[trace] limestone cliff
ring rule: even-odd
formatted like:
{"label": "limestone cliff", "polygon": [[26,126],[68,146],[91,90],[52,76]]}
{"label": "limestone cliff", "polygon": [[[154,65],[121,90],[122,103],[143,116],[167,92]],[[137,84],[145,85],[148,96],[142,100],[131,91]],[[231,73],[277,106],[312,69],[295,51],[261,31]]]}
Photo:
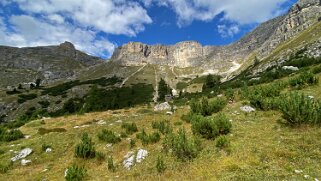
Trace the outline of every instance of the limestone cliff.
{"label": "limestone cliff", "polygon": [[126,66],[137,66],[149,63],[149,64],[164,65],[181,68],[192,67],[200,67],[204,69],[204,72],[215,72],[227,76],[240,68],[245,62],[252,61],[256,57],[262,60],[269,56],[274,49],[280,44],[295,36],[320,20],[321,14],[321,4],[320,0],[299,0],[289,11],[287,14],[263,23],[254,30],[235,43],[225,46],[202,46],[200,43],[193,41],[180,42],[174,45],[167,46],[165,45],[148,45],[137,42],[131,42],[120,47],[115,51],[111,59],[113,61]]}

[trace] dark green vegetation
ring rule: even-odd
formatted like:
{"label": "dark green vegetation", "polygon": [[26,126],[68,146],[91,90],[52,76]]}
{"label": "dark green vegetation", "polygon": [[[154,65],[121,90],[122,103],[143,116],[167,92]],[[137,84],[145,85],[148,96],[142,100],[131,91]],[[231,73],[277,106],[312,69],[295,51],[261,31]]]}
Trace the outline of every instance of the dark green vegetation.
{"label": "dark green vegetation", "polygon": [[145,145],[156,143],[159,141],[160,141],[161,136],[160,135],[158,132],[154,132],[150,134],[147,134],[143,128],[142,131],[136,134],[136,138],[141,140],[142,144]]}
{"label": "dark green vegetation", "polygon": [[118,135],[117,137],[116,134],[112,131],[106,129],[102,129],[104,130],[100,130],[102,131],[97,134],[97,135],[99,139],[99,140],[104,141],[108,143],[114,143],[112,144],[118,143],[122,140],[121,139]]}
{"label": "dark green vegetation", "polygon": [[174,133],[166,135],[165,139],[163,143],[163,146],[166,151],[172,150],[172,154],[178,159],[182,161],[186,161],[191,160],[197,157],[202,148],[201,147],[201,142],[199,139],[193,138],[188,138],[184,129],[180,129],[176,134]]}
{"label": "dark green vegetation", "polygon": [[94,144],[91,139],[88,135],[87,133],[83,133],[81,137],[81,143],[77,144],[75,150],[75,156],[81,158],[88,159],[86,158],[91,158],[95,157],[96,151],[94,145]]}
{"label": "dark green vegetation", "polygon": [[0,143],[1,141],[8,142],[13,141],[24,137],[23,133],[19,130],[14,130],[16,129],[9,130],[3,127],[0,127]]}
{"label": "dark green vegetation", "polygon": [[137,126],[135,123],[123,123],[122,125],[123,126],[121,127],[125,129],[127,134],[132,134],[138,131]]}
{"label": "dark green vegetation", "polygon": [[172,90],[171,89],[162,78],[158,84],[158,101],[165,101],[165,96],[167,95],[171,95]]}
{"label": "dark green vegetation", "polygon": [[33,99],[37,98],[38,95],[33,93],[31,94],[22,94],[18,95],[19,99],[18,97],[18,103],[23,103],[29,100],[33,100]]}
{"label": "dark green vegetation", "polygon": [[220,111],[226,106],[227,102],[225,98],[216,98],[215,100],[211,101],[204,97],[201,101],[198,101],[194,99],[192,100],[191,101],[190,105],[192,114],[197,114],[205,116],[209,116]]}
{"label": "dark green vegetation", "polygon": [[81,181],[85,179],[86,172],[87,172],[85,168],[84,167],[76,166],[78,165],[74,165],[67,168],[68,169],[67,171],[66,178],[65,176],[66,181]]}
{"label": "dark green vegetation", "polygon": [[82,82],[78,80],[74,81],[67,82],[53,87],[43,89],[42,95],[46,95],[47,94],[52,96],[65,95],[69,89],[70,89],[76,86],[90,84],[95,85],[99,85],[104,87],[113,85],[121,82],[121,79],[115,76],[114,76],[110,78],[102,78],[91,80],[84,81]]}

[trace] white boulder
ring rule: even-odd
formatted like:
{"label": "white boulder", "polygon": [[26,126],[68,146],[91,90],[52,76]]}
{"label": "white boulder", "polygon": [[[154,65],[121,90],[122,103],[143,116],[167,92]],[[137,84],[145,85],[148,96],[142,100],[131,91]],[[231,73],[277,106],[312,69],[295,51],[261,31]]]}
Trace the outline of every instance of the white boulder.
{"label": "white boulder", "polygon": [[239,108],[244,112],[249,113],[256,111],[255,110],[253,107],[249,106],[243,106]]}
{"label": "white boulder", "polygon": [[158,111],[171,110],[171,107],[169,103],[167,102],[163,102],[165,103],[158,104],[154,107],[154,111]]}
{"label": "white boulder", "polygon": [[26,148],[22,150],[17,154],[19,155],[14,156],[16,157],[11,158],[11,161],[15,162],[16,161],[20,159],[24,158],[31,154],[33,150],[30,148]]}
{"label": "white boulder", "polygon": [[290,66],[283,66],[282,69],[285,70],[297,71],[300,69],[298,67]]}
{"label": "white boulder", "polygon": [[136,156],[136,161],[137,163],[141,163],[142,160],[146,158],[145,157],[149,156],[148,155],[148,151],[143,149],[139,149]]}
{"label": "white boulder", "polygon": [[44,151],[47,153],[52,152],[52,148],[48,148]]}
{"label": "white boulder", "polygon": [[131,151],[127,153],[124,158],[123,165],[126,169],[130,170],[133,165],[134,165],[134,161],[135,157],[134,152]]}
{"label": "white boulder", "polygon": [[21,165],[25,166],[26,165],[29,163],[31,163],[31,160],[22,159],[21,161]]}

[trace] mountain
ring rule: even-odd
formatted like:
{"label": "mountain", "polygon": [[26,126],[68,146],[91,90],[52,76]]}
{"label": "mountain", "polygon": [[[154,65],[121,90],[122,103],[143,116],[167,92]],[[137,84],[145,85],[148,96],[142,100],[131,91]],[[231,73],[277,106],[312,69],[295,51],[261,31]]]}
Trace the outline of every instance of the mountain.
{"label": "mountain", "polygon": [[[99,58],[88,55],[75,49],[72,43],[66,42],[56,46],[52,46],[25,48],[19,48],[0,46],[0,74],[2,78],[0,82],[0,87],[4,91],[0,91],[0,115],[6,115],[6,120],[13,119],[33,107],[41,107],[37,102],[45,100],[60,103],[50,105],[48,109],[53,111],[58,110],[71,98],[78,97],[84,97],[92,85],[97,83],[106,89],[119,89],[141,84],[151,86],[153,90],[153,101],[156,102],[158,97],[158,83],[162,78],[173,90],[175,97],[181,92],[195,93],[202,92],[205,76],[209,74],[216,74],[222,76],[222,83],[231,80],[244,73],[249,77],[258,77],[259,73],[285,62],[298,51],[303,51],[307,57],[320,57],[321,53],[321,2],[317,0],[299,0],[286,14],[263,23],[235,43],[224,46],[203,46],[199,43],[194,41],[180,42],[174,45],[148,45],[138,42],[130,42],[116,49],[110,60],[104,61]],[[43,88],[62,88],[63,95],[55,96],[36,90],[28,90],[30,82],[34,82],[37,78],[41,79]],[[27,89],[21,90],[24,94],[35,92],[41,95],[33,100],[18,104],[19,94],[8,95],[6,91],[10,93],[20,84],[26,85]],[[115,83],[111,87],[110,82]],[[118,78],[116,82],[114,77]]]}
{"label": "mountain", "polygon": [[76,50],[73,44],[69,42],[65,42],[57,46],[51,46],[19,48],[3,46],[0,46],[0,76],[3,77],[0,81],[0,87],[12,86],[16,86],[20,83],[25,83],[32,82],[39,78],[43,80],[43,84],[47,84],[56,80],[64,78],[72,78],[78,70],[95,65],[99,64],[103,62],[100,58],[91,56],[84,53],[80,51]]}

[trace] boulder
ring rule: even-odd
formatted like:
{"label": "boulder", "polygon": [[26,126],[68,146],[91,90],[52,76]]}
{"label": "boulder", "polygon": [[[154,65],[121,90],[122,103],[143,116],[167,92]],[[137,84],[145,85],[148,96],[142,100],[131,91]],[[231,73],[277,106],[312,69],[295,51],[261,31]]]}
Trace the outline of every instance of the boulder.
{"label": "boulder", "polygon": [[148,151],[143,149],[139,149],[136,156],[136,161],[137,163],[141,163],[141,161],[145,159],[145,157],[149,156],[148,155]]}
{"label": "boulder", "polygon": [[298,67],[290,66],[283,66],[282,69],[285,70],[297,71],[300,69]]}
{"label": "boulder", "polygon": [[22,159],[21,161],[21,165],[25,166],[26,165],[29,163],[31,163],[31,160]]}
{"label": "boulder", "polygon": [[31,154],[33,150],[30,148],[26,148],[22,150],[17,154],[19,155],[14,156],[16,157],[11,158],[11,161],[15,162],[16,161],[20,159],[24,158]]}
{"label": "boulder", "polygon": [[126,169],[130,170],[133,165],[134,165],[134,161],[135,157],[134,152],[131,151],[127,153],[124,158],[123,165]]}
{"label": "boulder", "polygon": [[167,110],[166,115],[173,115],[173,112],[169,111],[168,112]]}
{"label": "boulder", "polygon": [[253,107],[249,106],[243,106],[239,108],[244,112],[249,113],[256,111],[255,110]]}
{"label": "boulder", "polygon": [[171,107],[169,103],[168,102],[164,102],[164,103],[159,104],[154,107],[154,111],[160,111],[171,110]]}
{"label": "boulder", "polygon": [[44,151],[47,153],[52,152],[52,148],[48,148]]}

